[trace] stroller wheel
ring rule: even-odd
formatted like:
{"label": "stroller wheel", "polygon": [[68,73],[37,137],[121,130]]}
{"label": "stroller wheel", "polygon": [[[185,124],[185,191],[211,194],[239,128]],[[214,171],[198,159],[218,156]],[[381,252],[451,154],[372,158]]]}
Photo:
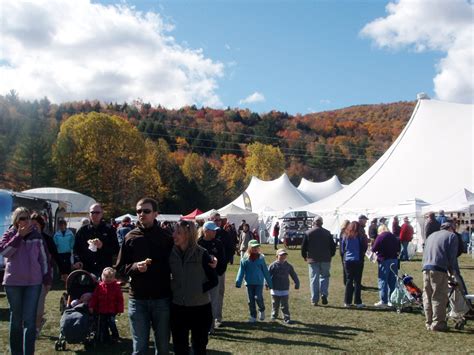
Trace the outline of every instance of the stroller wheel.
{"label": "stroller wheel", "polygon": [[462,320],[458,322],[455,325],[455,329],[458,330],[463,330],[464,328],[465,322],[466,324],[465,320]]}

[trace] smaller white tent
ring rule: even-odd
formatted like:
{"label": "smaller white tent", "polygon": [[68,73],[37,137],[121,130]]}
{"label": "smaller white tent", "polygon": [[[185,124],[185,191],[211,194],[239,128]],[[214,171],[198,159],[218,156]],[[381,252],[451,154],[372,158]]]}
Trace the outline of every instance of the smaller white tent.
{"label": "smaller white tent", "polygon": [[244,220],[249,224],[251,230],[254,228],[258,228],[258,214],[244,209],[239,207],[232,204],[230,204],[218,210],[212,209],[199,215],[197,219],[207,220],[213,213],[218,212],[222,218],[226,218],[229,223],[234,223],[236,227]]}
{"label": "smaller white tent", "polygon": [[302,178],[300,183],[297,188],[298,190],[310,203],[318,201],[342,189],[343,186],[335,174],[333,177],[325,181],[321,182],[312,182],[304,178]]}
{"label": "smaller white tent", "polygon": [[121,223],[122,221],[125,217],[129,217],[130,218],[132,222],[136,223],[138,219],[136,215],[128,214],[128,213],[115,218],[115,222]]}
{"label": "smaller white tent", "polygon": [[237,227],[241,222],[244,219],[251,229],[257,228],[258,222],[258,214],[241,208],[232,204],[231,204],[219,209],[220,217],[225,217],[230,224],[234,223]]}
{"label": "smaller white tent", "polygon": [[68,213],[89,213],[89,207],[96,203],[94,199],[86,195],[70,190],[61,188],[51,187],[44,187],[42,188],[37,188],[23,191],[23,193],[40,198],[44,198],[48,199],[64,201],[68,203]]}
{"label": "smaller white tent", "polygon": [[446,199],[437,202],[427,206],[423,207],[422,212],[424,215],[432,211],[436,212],[440,210],[444,210],[446,212],[465,212],[474,213],[474,193],[464,188],[457,192]]}
{"label": "smaller white tent", "polygon": [[[277,212],[275,216],[280,214],[284,211],[308,204],[309,202],[291,182],[285,172],[283,175],[276,179],[271,181],[263,181],[253,176],[245,191],[249,197],[251,202],[252,212],[260,213],[271,210]],[[242,194],[230,203],[245,209],[244,194]]]}

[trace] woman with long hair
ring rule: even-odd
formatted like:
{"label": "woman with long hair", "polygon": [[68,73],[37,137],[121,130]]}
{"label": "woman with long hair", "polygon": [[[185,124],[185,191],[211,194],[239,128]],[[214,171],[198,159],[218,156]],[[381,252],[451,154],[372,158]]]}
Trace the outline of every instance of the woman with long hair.
{"label": "woman with long hair", "polygon": [[344,265],[344,256],[342,250],[342,242],[346,234],[346,230],[350,223],[350,221],[345,219],[340,228],[340,232],[338,240],[339,245],[339,249],[341,258],[343,275],[343,284],[346,285],[347,276],[346,273]]}
{"label": "woman with long hair", "polygon": [[354,221],[349,224],[345,230],[344,237],[341,243],[341,252],[344,262],[344,268],[346,275],[346,283],[344,301],[344,307],[351,307],[353,299],[357,308],[362,308],[366,306],[362,303],[361,294],[361,284],[363,259],[368,246],[365,238],[359,234],[360,226],[357,221]]}
{"label": "woman with long hair", "polygon": [[[47,234],[44,230],[46,226],[46,223],[43,217],[37,212],[33,212],[31,215],[31,222],[35,227],[41,234],[46,247],[48,252],[47,255],[48,264],[50,269],[50,274],[53,275],[53,259],[56,264],[58,261],[58,254],[56,246],[51,236]],[[52,277],[50,282],[42,285],[42,289],[38,303],[36,322],[36,336],[38,339],[43,326],[46,321],[44,317],[45,309],[45,304],[46,296],[50,289],[52,285]]]}
{"label": "woman with long hair", "polygon": [[189,333],[191,332],[192,349],[194,354],[205,354],[208,341],[208,334],[212,321],[212,315],[211,300],[209,290],[218,285],[217,275],[211,264],[213,260],[206,250],[197,244],[197,232],[194,223],[182,220],[178,223],[173,234],[174,244],[169,260],[172,278],[171,283],[172,295],[170,324],[175,354],[189,354]]}
{"label": "woman with long hair", "polygon": [[7,230],[0,239],[0,254],[5,257],[6,266],[3,281],[10,310],[10,333],[9,338],[11,354],[34,354],[35,348],[37,307],[43,284],[49,284],[52,276],[48,267],[47,250],[44,240],[40,233],[31,222],[29,209],[19,206],[12,214],[12,227]]}

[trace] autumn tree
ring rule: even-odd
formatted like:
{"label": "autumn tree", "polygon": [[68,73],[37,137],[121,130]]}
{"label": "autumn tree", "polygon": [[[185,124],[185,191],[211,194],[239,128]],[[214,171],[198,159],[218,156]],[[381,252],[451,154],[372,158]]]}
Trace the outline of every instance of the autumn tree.
{"label": "autumn tree", "polygon": [[166,192],[161,181],[159,173],[156,168],[157,150],[151,142],[146,142],[136,128],[122,118],[101,113],[92,112],[72,116],[63,123],[59,132],[54,153],[54,160],[57,166],[58,176],[58,181],[62,186],[88,194],[105,205],[107,211],[111,213],[118,213],[132,208],[138,199],[144,196],[150,196],[161,200]]}
{"label": "autumn tree", "polygon": [[285,159],[279,148],[257,142],[247,146],[248,155],[245,160],[245,169],[248,180],[253,176],[255,176],[263,180],[272,180],[280,176],[284,172],[285,166]]}
{"label": "autumn tree", "polygon": [[219,172],[219,177],[225,184],[226,188],[225,195],[231,197],[239,194],[243,190],[245,179],[245,171],[243,159],[240,158],[233,154],[226,154],[221,157],[222,162],[222,166]]}

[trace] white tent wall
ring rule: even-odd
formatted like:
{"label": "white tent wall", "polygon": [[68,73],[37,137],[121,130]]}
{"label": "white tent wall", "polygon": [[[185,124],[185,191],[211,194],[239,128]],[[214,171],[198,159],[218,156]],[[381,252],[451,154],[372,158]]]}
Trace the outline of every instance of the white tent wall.
{"label": "white tent wall", "polygon": [[454,194],[448,198],[441,201],[437,201],[430,205],[423,207],[423,213],[428,213],[431,211],[436,212],[440,210],[444,210],[446,212],[465,212],[474,213],[474,194],[470,191],[466,189],[462,189]]}
{"label": "white tent wall", "polygon": [[[373,166],[352,183],[343,189],[326,198],[298,209],[304,209],[326,218],[326,226],[339,228],[340,223],[349,216],[355,218],[360,214],[370,215],[372,211],[394,208],[405,201],[416,197],[428,202],[438,201],[449,197],[462,188],[472,189],[474,184],[473,113],[473,105],[447,103],[434,100],[419,100],[407,125],[392,145]],[[417,224],[422,224],[414,206],[410,214],[417,219]]]}

